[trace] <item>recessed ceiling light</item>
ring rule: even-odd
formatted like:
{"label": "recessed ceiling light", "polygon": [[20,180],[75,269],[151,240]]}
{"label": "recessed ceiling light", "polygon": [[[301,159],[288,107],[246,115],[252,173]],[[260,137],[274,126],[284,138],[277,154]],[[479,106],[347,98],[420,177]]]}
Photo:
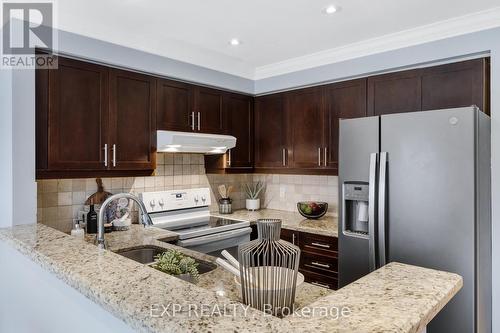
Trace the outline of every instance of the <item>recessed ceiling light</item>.
{"label": "recessed ceiling light", "polygon": [[333,5],[329,5],[331,6],[326,7],[324,10],[325,13],[329,15],[334,14],[336,11],[337,13],[338,8],[335,6]]}
{"label": "recessed ceiling light", "polygon": [[240,40],[236,38],[232,38],[229,42],[229,44],[233,46],[237,46],[241,44]]}

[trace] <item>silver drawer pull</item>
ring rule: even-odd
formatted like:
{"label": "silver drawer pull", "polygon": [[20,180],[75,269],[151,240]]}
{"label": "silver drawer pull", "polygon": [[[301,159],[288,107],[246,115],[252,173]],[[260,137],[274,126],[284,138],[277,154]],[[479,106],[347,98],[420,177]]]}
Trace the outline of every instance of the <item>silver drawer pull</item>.
{"label": "silver drawer pull", "polygon": [[328,288],[329,290],[330,286],[328,285],[316,282],[310,282],[311,284],[325,288]]}
{"label": "silver drawer pull", "polygon": [[330,245],[323,244],[314,242],[312,242],[311,245],[320,247],[325,248],[330,248]]}
{"label": "silver drawer pull", "polygon": [[330,268],[330,265],[326,264],[324,264],[317,262],[311,262],[312,265],[324,268]]}

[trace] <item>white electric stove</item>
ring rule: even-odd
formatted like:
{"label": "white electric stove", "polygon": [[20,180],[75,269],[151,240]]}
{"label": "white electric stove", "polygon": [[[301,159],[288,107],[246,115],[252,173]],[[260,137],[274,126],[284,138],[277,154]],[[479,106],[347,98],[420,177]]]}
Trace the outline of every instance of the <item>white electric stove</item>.
{"label": "white electric stove", "polygon": [[231,253],[237,255],[237,245],[250,241],[251,228],[249,222],[211,216],[209,208],[211,203],[210,190],[206,188],[150,192],[144,192],[140,196],[155,227],[173,231],[179,235],[176,245],[212,255],[219,256],[221,251],[225,249]]}

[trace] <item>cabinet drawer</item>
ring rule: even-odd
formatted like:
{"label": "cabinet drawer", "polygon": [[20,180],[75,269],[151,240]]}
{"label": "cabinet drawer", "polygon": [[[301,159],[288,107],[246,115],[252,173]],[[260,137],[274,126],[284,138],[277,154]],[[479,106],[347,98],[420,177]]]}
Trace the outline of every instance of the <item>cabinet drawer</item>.
{"label": "cabinet drawer", "polygon": [[338,277],[338,259],[335,257],[326,256],[322,256],[308,252],[304,251],[301,253],[300,268],[313,272],[330,276]]}
{"label": "cabinet drawer", "polygon": [[338,245],[338,240],[336,237],[332,237],[326,236],[307,233],[301,233],[300,242],[300,247],[305,251],[313,252],[329,256],[337,257]]}
{"label": "cabinet drawer", "polygon": [[337,290],[338,286],[338,280],[337,278],[325,275],[319,274],[305,270],[300,270],[300,272],[304,275],[305,281],[314,285],[326,288]]}

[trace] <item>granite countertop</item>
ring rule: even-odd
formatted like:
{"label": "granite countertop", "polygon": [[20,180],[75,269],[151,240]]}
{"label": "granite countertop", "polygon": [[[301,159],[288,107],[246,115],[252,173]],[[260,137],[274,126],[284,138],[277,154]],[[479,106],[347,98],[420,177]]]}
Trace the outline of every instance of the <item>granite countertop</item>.
{"label": "granite countertop", "polygon": [[292,212],[269,209],[262,209],[257,211],[239,210],[235,211],[231,214],[221,214],[214,212],[210,213],[214,216],[217,216],[246,221],[254,222],[260,219],[282,219],[282,228],[328,236],[338,237],[338,224],[337,217],[331,216],[325,216],[316,220],[310,220],[305,218],[297,212]]}
{"label": "granite countertop", "polygon": [[[177,239],[177,235],[169,231],[153,227],[145,228],[141,225],[136,224],[132,224],[130,230],[126,231],[117,231],[105,234],[108,250],[115,252],[129,248],[135,247],[139,248],[143,246],[150,245],[168,250],[169,249],[174,249],[199,260],[215,264],[215,257],[173,245],[165,242]],[[196,285],[210,291],[216,295],[224,296],[234,301],[241,301],[239,290],[235,284],[233,275],[217,265],[217,269],[201,275]],[[303,283],[297,290],[296,295],[296,306],[300,308],[313,302],[321,297],[333,292],[333,291],[307,283]],[[86,235],[86,240],[92,243],[95,239],[95,235]]]}
{"label": "granite countertop", "polygon": [[[210,286],[194,285],[125,258],[108,250],[101,250],[91,244],[41,224],[32,224],[0,229],[0,239],[117,317],[139,332],[184,332],[188,331],[205,332],[345,332],[420,332],[462,287],[462,278],[455,274],[396,263],[391,263],[347,286],[324,296],[303,307],[306,312],[302,311],[282,319],[266,315],[258,310],[246,308],[231,297],[230,292],[222,293],[215,292]],[[106,234],[110,250],[116,250],[123,246],[130,247],[132,243],[138,246],[154,243],[159,239],[172,237],[167,231],[150,228],[133,227],[130,232],[138,235]],[[179,304],[182,309],[174,316],[151,316],[152,307],[156,304]],[[222,315],[193,316],[189,309],[201,309],[203,305],[222,310]],[[221,276],[213,271],[215,276],[207,277],[206,283],[212,283]],[[163,243],[167,248],[174,245]]]}

